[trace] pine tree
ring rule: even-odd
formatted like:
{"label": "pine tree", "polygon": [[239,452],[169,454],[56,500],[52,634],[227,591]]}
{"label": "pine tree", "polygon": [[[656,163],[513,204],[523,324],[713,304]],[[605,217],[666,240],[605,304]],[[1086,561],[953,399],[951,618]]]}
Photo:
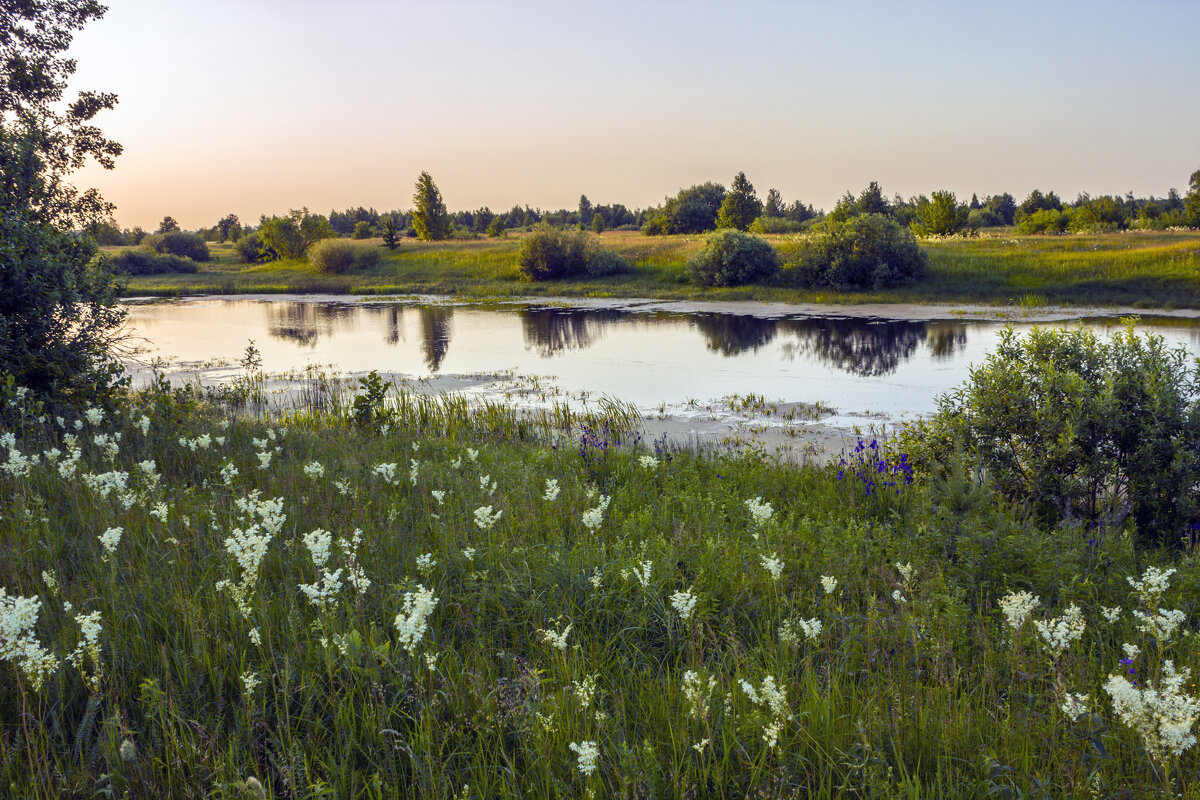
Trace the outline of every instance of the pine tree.
{"label": "pine tree", "polygon": [[748,180],[743,172],[739,172],[732,181],[730,188],[720,206],[717,218],[717,228],[733,228],[743,231],[747,230],[749,226],[762,212],[762,204],[758,199],[753,186]]}
{"label": "pine tree", "polygon": [[582,225],[589,225],[592,221],[594,210],[592,204],[586,195],[581,195],[578,208],[579,220]]}
{"label": "pine tree", "polygon": [[413,214],[413,227],[421,240],[442,240],[448,237],[450,223],[449,216],[440,192],[427,171],[422,171],[417,179],[413,198],[416,209]]}
{"label": "pine tree", "polygon": [[390,250],[395,250],[398,245],[400,233],[398,223],[394,214],[385,214],[380,217],[380,225],[382,237],[382,244]]}
{"label": "pine tree", "polygon": [[763,210],[763,216],[773,218],[784,217],[784,203],[780,192],[773,188],[769,190]]}

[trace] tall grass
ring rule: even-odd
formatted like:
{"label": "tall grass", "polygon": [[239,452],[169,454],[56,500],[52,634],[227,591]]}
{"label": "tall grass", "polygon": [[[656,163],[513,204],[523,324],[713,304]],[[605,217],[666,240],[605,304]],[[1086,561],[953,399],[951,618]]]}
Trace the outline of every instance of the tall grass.
{"label": "tall grass", "polygon": [[[400,393],[384,403],[342,403],[279,420],[234,413],[228,405],[159,384],[104,415],[58,420],[31,407],[10,441],[0,480],[0,585],[12,596],[41,599],[35,640],[63,660],[81,641],[77,615],[100,612],[99,658],[59,664],[39,690],[12,660],[0,662],[0,783],[11,796],[544,798],[557,797],[1146,797],[1195,790],[1196,749],[1163,764],[1149,759],[1139,736],[1119,722],[1101,685],[1115,672],[1157,682],[1165,659],[1200,668],[1192,637],[1156,638],[1140,631],[1130,611],[1144,609],[1126,581],[1152,562],[1176,567],[1161,607],[1183,609],[1193,627],[1200,573],[1194,555],[1135,554],[1123,531],[1039,530],[1017,509],[983,490],[966,503],[946,479],[905,481],[904,467],[866,445],[841,465],[793,467],[758,456],[706,456],[614,446],[622,410],[584,420],[572,439],[531,439],[506,412]],[[1075,602],[1084,610],[1085,636],[1054,658],[1033,627]],[[1016,588],[1044,598],[1020,631],[1005,623],[997,599]],[[238,537],[268,531],[260,563],[250,570],[231,553]],[[1061,709],[1066,693],[1087,694],[1090,713],[1072,721]],[[428,610],[420,636],[396,621]],[[1123,642],[1142,648],[1134,663],[1121,665]],[[99,538],[116,527],[122,530],[110,553]],[[246,587],[243,610],[225,581]],[[1115,625],[1103,618],[1102,605],[1122,609]],[[282,521],[261,503],[278,497]],[[582,757],[595,744],[594,772]]]}

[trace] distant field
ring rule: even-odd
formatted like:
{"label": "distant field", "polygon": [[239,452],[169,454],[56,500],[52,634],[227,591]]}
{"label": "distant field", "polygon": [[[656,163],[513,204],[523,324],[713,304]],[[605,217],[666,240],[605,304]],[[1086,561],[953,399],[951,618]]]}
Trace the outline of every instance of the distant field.
{"label": "distant field", "polygon": [[[231,293],[447,294],[479,297],[525,295],[599,296],[794,302],[966,302],[1037,305],[1134,305],[1142,307],[1200,308],[1200,232],[1143,232],[1058,236],[1017,236],[1004,231],[973,238],[921,242],[930,259],[930,269],[924,281],[910,287],[872,292],[841,292],[760,286],[725,289],[697,289],[687,282],[686,262],[702,245],[704,236],[648,237],[630,230],[599,234],[599,242],[626,257],[635,266],[631,274],[596,280],[538,283],[521,280],[516,263],[521,234],[502,239],[426,243],[407,240],[370,270],[340,275],[319,274],[302,260],[253,265],[240,261],[230,245],[211,246],[216,260],[202,265],[199,273],[131,278],[127,292],[132,295]],[[797,236],[782,235],[765,237],[782,250],[795,245]],[[380,247],[380,240],[360,240],[357,246]]]}

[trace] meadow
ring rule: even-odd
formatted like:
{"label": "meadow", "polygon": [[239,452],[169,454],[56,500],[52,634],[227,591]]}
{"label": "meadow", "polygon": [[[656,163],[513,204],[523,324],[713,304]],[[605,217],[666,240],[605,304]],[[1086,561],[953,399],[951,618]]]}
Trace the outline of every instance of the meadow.
{"label": "meadow", "polygon": [[[1008,230],[974,237],[920,240],[931,264],[926,279],[910,286],[878,291],[843,292],[766,286],[702,289],[690,285],[685,264],[703,246],[703,235],[648,237],[632,230],[599,233],[600,244],[621,254],[634,267],[630,273],[601,279],[536,283],[521,280],[516,263],[521,233],[502,239],[431,242],[405,240],[393,253],[380,248],[384,258],[372,269],[340,275],[319,274],[302,260],[253,265],[239,261],[231,245],[213,245],[214,261],[201,264],[199,273],[136,277],[129,280],[128,295],[165,295],[223,293],[441,294],[474,297],[516,296],[641,297],[672,299],[751,300],[797,303],[903,302],[908,303],[976,303],[1010,305],[1129,305],[1147,308],[1200,308],[1200,235],[1194,231],[1140,232],[1053,236],[1017,236]],[[798,241],[791,235],[766,236],[784,255]],[[379,240],[360,240],[356,245],[379,248]]]}
{"label": "meadow", "polygon": [[9,390],[10,429],[0,439],[0,786],[12,797],[437,798],[663,797],[1200,798],[1192,724],[1199,710],[1193,674],[1200,666],[1192,629],[1200,582],[1196,551],[1135,551],[1127,533],[1068,525],[1048,529],[968,476],[922,474],[871,440],[829,465],[794,466],[756,454],[695,453],[635,439],[636,420],[615,407],[586,417],[562,413],[529,427],[510,411],[416,402],[369,381],[354,398],[277,417],[255,412],[251,379],[221,392],[158,385],[107,408],[58,417]]}

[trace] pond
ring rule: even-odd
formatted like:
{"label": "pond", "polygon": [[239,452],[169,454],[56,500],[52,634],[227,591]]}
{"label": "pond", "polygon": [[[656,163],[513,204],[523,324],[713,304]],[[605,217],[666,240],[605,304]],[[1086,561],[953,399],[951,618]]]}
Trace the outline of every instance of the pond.
{"label": "pond", "polygon": [[[748,397],[784,404],[819,404],[831,410],[820,422],[835,426],[897,421],[933,412],[936,396],[959,385],[995,344],[1006,323],[965,319],[907,319],[804,313],[729,313],[702,306],[629,301],[573,307],[522,302],[481,305],[440,303],[288,299],[199,298],[180,301],[131,303],[129,321],[145,351],[129,367],[138,382],[147,380],[146,364],[153,358],[172,358],[175,373],[212,384],[240,374],[237,361],[251,339],[261,354],[263,370],[278,374],[315,365],[352,376],[372,370],[432,380],[430,386],[460,387],[484,395],[501,391],[493,375],[531,377],[571,397],[606,395],[631,402],[648,414],[685,416],[733,410]],[[1200,320],[1149,318],[1138,325],[1200,355]],[[1116,317],[1050,324],[1085,325],[1107,332],[1120,324]],[[1010,324],[1019,332],[1032,328],[1033,322],[1017,321]],[[930,314],[953,315],[945,308]]]}

